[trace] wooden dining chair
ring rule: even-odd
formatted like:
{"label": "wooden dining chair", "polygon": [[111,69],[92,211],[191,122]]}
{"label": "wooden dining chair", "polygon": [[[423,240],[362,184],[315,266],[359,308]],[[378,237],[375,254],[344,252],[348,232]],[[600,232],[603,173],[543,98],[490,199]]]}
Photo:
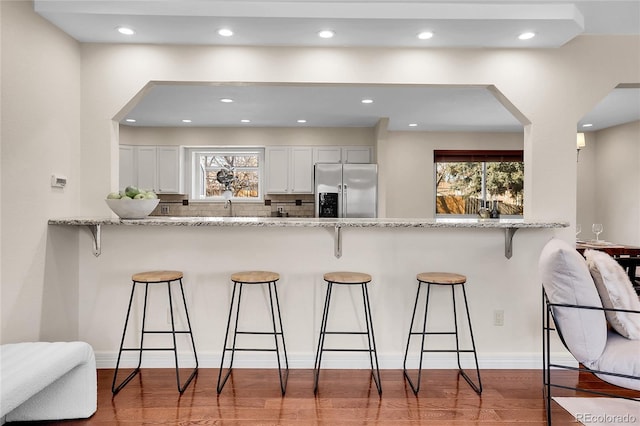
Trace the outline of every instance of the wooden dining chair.
{"label": "wooden dining chair", "polygon": [[638,274],[638,267],[640,267],[640,256],[629,256],[625,257],[616,257],[615,259],[623,268],[627,273],[637,293],[640,295],[640,277]]}

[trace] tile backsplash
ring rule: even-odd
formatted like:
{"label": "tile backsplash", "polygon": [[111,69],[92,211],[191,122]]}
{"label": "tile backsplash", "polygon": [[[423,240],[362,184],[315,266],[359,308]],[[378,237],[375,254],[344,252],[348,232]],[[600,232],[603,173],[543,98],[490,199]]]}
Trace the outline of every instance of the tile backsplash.
{"label": "tile backsplash", "polygon": [[225,202],[190,202],[185,194],[159,194],[160,202],[157,208],[152,212],[150,216],[168,216],[231,217],[275,217],[279,215],[293,217],[314,217],[314,194],[267,194],[263,202],[250,202],[234,201],[225,207]]}

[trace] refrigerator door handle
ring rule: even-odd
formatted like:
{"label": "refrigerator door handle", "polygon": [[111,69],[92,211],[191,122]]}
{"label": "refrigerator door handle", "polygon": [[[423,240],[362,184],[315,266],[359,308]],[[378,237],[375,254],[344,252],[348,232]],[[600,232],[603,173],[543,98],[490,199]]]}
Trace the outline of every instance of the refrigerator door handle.
{"label": "refrigerator door handle", "polygon": [[348,188],[346,184],[343,184],[343,217],[348,217],[348,213],[347,209],[348,203],[348,192],[347,190]]}

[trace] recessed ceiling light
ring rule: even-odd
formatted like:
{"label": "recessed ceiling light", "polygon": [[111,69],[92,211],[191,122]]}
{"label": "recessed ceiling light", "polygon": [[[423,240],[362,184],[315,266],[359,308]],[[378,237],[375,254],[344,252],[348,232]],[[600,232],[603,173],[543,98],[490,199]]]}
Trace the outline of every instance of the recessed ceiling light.
{"label": "recessed ceiling light", "polygon": [[220,102],[225,103],[232,103],[234,102],[233,99],[227,98],[224,98],[220,99]]}
{"label": "recessed ceiling light", "polygon": [[225,37],[229,37],[233,35],[234,34],[232,30],[227,28],[222,28],[217,31],[218,35]]}
{"label": "recessed ceiling light", "polygon": [[190,119],[182,119],[182,122],[185,123],[190,123],[193,121]]}
{"label": "recessed ceiling light", "polygon": [[363,99],[362,98],[361,103],[365,104],[369,104],[373,103],[373,100],[371,99]]}
{"label": "recessed ceiling light", "polygon": [[517,37],[521,40],[528,40],[534,38],[536,34],[532,32],[525,32],[521,34]]}
{"label": "recessed ceiling light", "polygon": [[302,124],[307,122],[308,121],[304,119],[301,119],[297,120],[297,123],[301,123]]}
{"label": "recessed ceiling light", "polygon": [[420,32],[417,36],[418,39],[425,40],[430,39],[434,36],[433,32],[427,31],[423,31],[425,32]]}
{"label": "recessed ceiling light", "polygon": [[407,126],[412,127],[416,127],[419,125],[416,123],[411,123]]}
{"label": "recessed ceiling light", "polygon": [[583,124],[582,127],[585,128],[591,127],[594,125],[591,123],[585,123],[587,124]]}
{"label": "recessed ceiling light", "polygon": [[131,123],[135,123],[137,121],[134,119],[129,118],[124,121]]}
{"label": "recessed ceiling light", "polygon": [[131,29],[133,28],[125,27],[121,26],[116,28],[118,32],[124,35],[133,35],[135,34],[135,30]]}
{"label": "recessed ceiling light", "polygon": [[335,32],[332,30],[322,30],[318,32],[318,36],[326,39],[331,38],[335,36]]}
{"label": "recessed ceiling light", "polygon": [[252,121],[248,119],[241,119],[241,122],[244,123],[249,123]]}

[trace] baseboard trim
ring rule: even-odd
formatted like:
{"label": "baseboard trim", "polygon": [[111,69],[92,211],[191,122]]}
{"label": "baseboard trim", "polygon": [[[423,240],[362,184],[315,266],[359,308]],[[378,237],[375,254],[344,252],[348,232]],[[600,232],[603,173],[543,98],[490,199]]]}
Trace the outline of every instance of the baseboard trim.
{"label": "baseboard trim", "polygon": [[[542,353],[497,353],[478,355],[478,361],[481,369],[542,369]],[[339,354],[323,355],[322,368],[333,369],[365,369],[370,367],[368,355],[343,353]],[[234,368],[277,368],[277,363],[273,353],[268,354],[243,352],[237,353],[234,362]],[[175,368],[173,353],[148,352],[143,354],[142,367],[147,368]],[[423,369],[457,369],[457,363],[454,355],[431,354],[423,360]],[[290,369],[313,369],[314,355],[289,353],[288,357]],[[379,359],[380,369],[403,369],[403,354],[380,354]],[[96,362],[97,368],[106,369],[114,368],[117,360],[117,353],[111,352],[96,352]],[[220,353],[204,352],[198,354],[199,366],[203,368],[220,368]],[[137,353],[124,353],[121,359],[121,368],[131,368],[136,366],[138,362]],[[565,352],[551,354],[554,362],[577,366],[575,359],[569,354]],[[185,353],[179,355],[180,367],[188,368],[194,365],[193,354]],[[474,368],[472,356],[468,355],[462,358],[462,368]],[[418,362],[417,357],[407,359],[407,368],[417,368]]]}

